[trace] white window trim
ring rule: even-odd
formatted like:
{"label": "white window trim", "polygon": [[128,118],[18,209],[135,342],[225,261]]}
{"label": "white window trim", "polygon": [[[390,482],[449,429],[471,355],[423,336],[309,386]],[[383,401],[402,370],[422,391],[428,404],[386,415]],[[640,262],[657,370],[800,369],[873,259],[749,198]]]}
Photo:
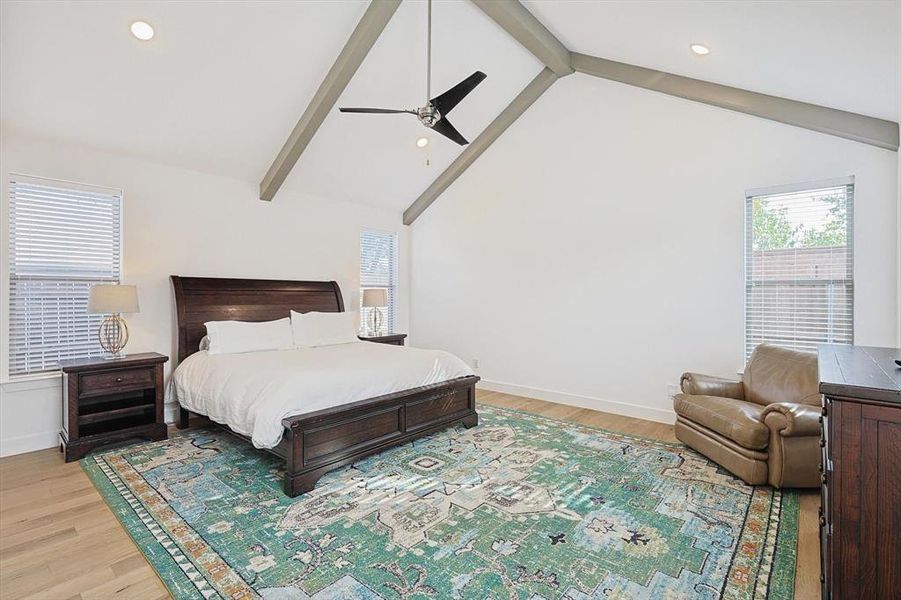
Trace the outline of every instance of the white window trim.
{"label": "white window trim", "polygon": [[9,188],[10,180],[17,174],[3,172],[2,177],[2,185],[0,191],[0,239],[5,241],[0,243],[0,331],[3,331],[0,335],[0,385],[15,381],[9,377],[9,295],[10,291],[9,282],[9,225],[9,207]]}
{"label": "white window trim", "polygon": [[10,317],[10,266],[9,262],[10,220],[10,181],[14,179],[55,184],[82,190],[116,194],[120,197],[119,229],[120,281],[126,281],[126,270],[125,257],[126,247],[125,240],[126,232],[124,219],[126,200],[124,189],[120,187],[91,184],[77,181],[30,174],[19,171],[2,172],[2,184],[0,190],[0,237],[3,241],[0,245],[0,331],[0,386],[15,383],[59,379],[60,372],[48,372],[10,376],[9,371],[10,343],[9,337]]}
{"label": "white window trim", "polygon": [[[361,227],[358,233],[357,240],[357,252],[359,260],[359,250],[360,236],[365,232],[369,232],[381,234],[390,235],[394,237],[394,249],[395,251],[393,268],[395,277],[394,284],[393,305],[389,308],[392,312],[389,319],[387,316],[388,323],[394,323],[394,329],[397,329],[399,312],[398,309],[401,276],[400,261],[400,237],[397,231],[372,227]],[[364,335],[367,329],[364,315],[359,306],[362,301],[362,290],[367,288],[363,286],[362,282],[360,278],[361,266],[358,259],[357,271],[357,293],[359,294],[360,300],[354,309],[360,311],[359,318],[359,331],[360,335]],[[391,333],[397,333],[393,329]]]}
{"label": "white window trim", "polygon": [[850,185],[854,185],[855,179],[853,175],[845,177],[781,185],[750,189],[746,191],[742,199],[743,203],[749,197],[783,194],[834,187],[838,187]]}
{"label": "white window trim", "polygon": [[[779,194],[786,194],[808,190],[845,186],[850,185],[854,187],[854,196],[857,196],[856,176],[852,175],[843,177],[808,181],[797,183],[747,189],[741,198],[743,219],[742,237],[740,236],[742,262],[740,267],[742,275],[742,331],[741,356],[745,358],[737,373],[742,378],[747,361],[746,350],[748,344],[747,327],[747,304],[748,296],[746,291],[748,255],[747,233],[748,228],[746,204],[749,197]],[[857,296],[855,283],[855,289],[852,301],[852,337],[856,336],[857,326],[857,315],[856,304]],[[853,220],[849,233],[849,246],[854,254],[856,220]],[[852,283],[857,281],[857,261],[852,259]]]}

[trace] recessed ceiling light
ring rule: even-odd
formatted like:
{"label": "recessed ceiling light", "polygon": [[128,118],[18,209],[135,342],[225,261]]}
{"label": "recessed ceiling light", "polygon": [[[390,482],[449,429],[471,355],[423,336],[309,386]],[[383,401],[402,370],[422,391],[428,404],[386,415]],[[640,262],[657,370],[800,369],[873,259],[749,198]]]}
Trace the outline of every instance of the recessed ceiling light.
{"label": "recessed ceiling light", "polygon": [[426,147],[429,143],[429,139],[425,137],[420,137],[422,138],[417,139],[416,144],[417,147],[422,148]]}
{"label": "recessed ceiling light", "polygon": [[148,41],[154,37],[154,28],[149,24],[142,21],[136,21],[131,24],[130,29],[133,35],[138,39],[144,41]]}
{"label": "recessed ceiling light", "polygon": [[706,46],[701,44],[690,44],[690,48],[695,54],[700,55],[706,55],[710,53],[710,49]]}

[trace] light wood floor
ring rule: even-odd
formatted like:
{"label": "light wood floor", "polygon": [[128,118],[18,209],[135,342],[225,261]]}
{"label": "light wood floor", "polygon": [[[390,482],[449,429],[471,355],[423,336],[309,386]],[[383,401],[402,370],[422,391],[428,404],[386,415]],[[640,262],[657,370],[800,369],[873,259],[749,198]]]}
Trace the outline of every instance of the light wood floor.
{"label": "light wood floor", "polygon": [[[0,459],[0,596],[3,600],[22,599],[62,600],[118,598],[132,600],[156,600],[170,597],[162,583],[123,529],[77,463],[65,464],[59,451],[51,449]],[[555,418],[568,419],[585,424],[662,440],[675,441],[672,426],[493,392],[479,392],[478,400],[483,403],[523,410]],[[803,494],[801,503],[798,576],[796,582],[796,599],[805,600],[819,597],[818,527],[817,522],[818,492]]]}

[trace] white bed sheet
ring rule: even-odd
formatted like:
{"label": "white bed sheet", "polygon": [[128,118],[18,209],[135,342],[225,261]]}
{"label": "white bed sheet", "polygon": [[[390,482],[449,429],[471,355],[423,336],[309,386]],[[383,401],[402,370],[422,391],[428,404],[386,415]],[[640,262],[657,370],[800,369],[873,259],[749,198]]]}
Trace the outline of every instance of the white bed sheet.
{"label": "white bed sheet", "polygon": [[283,432],[282,419],[378,396],[474,374],[469,366],[456,356],[444,351],[403,347],[362,341],[360,342],[310,348],[212,355],[205,351],[196,352],[179,365],[172,376],[172,390],[176,400],[186,409],[204,415],[250,438],[256,448],[272,448],[280,442]]}

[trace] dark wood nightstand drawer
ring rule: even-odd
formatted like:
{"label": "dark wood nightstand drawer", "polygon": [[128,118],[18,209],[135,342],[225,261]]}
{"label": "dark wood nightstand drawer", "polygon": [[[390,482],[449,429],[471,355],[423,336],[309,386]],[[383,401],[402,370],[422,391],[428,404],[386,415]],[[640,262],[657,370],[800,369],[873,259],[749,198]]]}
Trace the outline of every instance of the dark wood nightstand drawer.
{"label": "dark wood nightstand drawer", "polygon": [[403,346],[407,334],[385,334],[387,335],[375,336],[358,336],[358,339],[365,341],[390,345]]}
{"label": "dark wood nightstand drawer", "polygon": [[81,397],[107,393],[113,390],[118,391],[153,387],[155,383],[155,369],[151,367],[145,367],[87,374],[80,375],[80,393]]}

